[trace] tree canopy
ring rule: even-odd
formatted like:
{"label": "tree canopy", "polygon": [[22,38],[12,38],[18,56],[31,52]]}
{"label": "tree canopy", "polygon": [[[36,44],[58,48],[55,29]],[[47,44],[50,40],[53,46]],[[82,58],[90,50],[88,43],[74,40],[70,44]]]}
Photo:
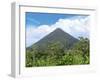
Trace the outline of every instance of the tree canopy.
{"label": "tree canopy", "polygon": [[90,63],[90,59],[89,48],[89,39],[87,38],[80,37],[79,41],[74,44],[70,49],[64,48],[64,44],[63,46],[59,41],[57,42],[48,44],[47,48],[43,50],[39,50],[35,47],[37,46],[32,47],[31,51],[30,49],[26,49],[26,67],[42,66],[51,66],[66,65],[75,65],[88,64]]}

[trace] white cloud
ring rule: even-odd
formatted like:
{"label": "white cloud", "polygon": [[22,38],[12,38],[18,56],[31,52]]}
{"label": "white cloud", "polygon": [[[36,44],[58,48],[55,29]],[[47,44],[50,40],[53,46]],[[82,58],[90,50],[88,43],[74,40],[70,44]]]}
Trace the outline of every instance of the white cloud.
{"label": "white cloud", "polygon": [[38,27],[33,27],[31,26],[27,28],[26,29],[26,46],[29,46],[36,42],[48,34],[54,30],[54,28],[49,27],[51,26],[46,25],[42,25]]}
{"label": "white cloud", "polygon": [[51,32],[57,28],[61,28],[62,29],[66,32],[77,38],[77,37],[81,36],[85,37],[89,37],[89,30],[88,17],[84,18],[78,17],[80,18],[75,17],[77,18],[69,19],[59,19],[55,24],[49,25],[43,25],[35,27],[29,26],[26,28],[26,46],[29,46],[36,42]]}

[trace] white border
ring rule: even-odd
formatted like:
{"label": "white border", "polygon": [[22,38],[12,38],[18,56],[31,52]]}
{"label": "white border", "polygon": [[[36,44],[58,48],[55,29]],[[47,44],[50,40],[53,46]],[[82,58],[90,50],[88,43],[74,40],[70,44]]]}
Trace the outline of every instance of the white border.
{"label": "white border", "polygon": [[[79,73],[90,72],[94,72],[96,67],[95,66],[96,61],[95,63],[96,58],[95,55],[96,54],[98,53],[95,53],[95,40],[94,36],[96,36],[96,27],[93,26],[97,25],[95,23],[95,9],[93,8],[74,7],[76,8],[72,7],[74,6],[67,7],[59,6],[61,7],[53,6],[55,7],[51,6],[44,6],[46,5],[39,7],[41,6],[38,6],[30,4],[22,4],[16,3],[18,4],[13,3],[12,5],[13,9],[12,14],[15,16],[12,19],[12,24],[13,28],[15,25],[15,27],[14,31],[12,27],[12,30],[14,34],[13,36],[12,34],[12,40],[14,44],[14,45],[11,46],[15,47],[15,50],[12,50],[12,55],[13,53],[12,57],[13,61],[12,59],[12,74],[14,77],[25,76],[33,76],[46,75],[44,76],[49,75],[56,75],[54,74],[59,75],[63,74],[76,73],[74,74]],[[25,12],[38,12],[55,13],[62,13],[71,14],[75,14],[90,15],[90,20],[91,32],[90,36],[91,40],[90,45],[90,53],[91,57],[90,55],[90,65],[82,65],[66,66],[49,67],[40,67],[26,68],[25,65]],[[15,39],[15,43],[14,41]]]}

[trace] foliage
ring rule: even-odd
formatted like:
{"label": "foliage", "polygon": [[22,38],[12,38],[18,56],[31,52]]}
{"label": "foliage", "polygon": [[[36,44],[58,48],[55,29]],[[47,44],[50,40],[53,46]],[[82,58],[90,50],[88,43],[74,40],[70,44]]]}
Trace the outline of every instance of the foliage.
{"label": "foliage", "polygon": [[44,50],[38,50],[36,46],[32,47],[31,51],[30,49],[26,49],[26,67],[42,66],[51,66],[66,65],[75,65],[88,64],[90,63],[90,59],[89,55],[90,57],[89,50],[89,39],[87,38],[80,37],[79,41],[73,45],[74,46],[69,49],[68,48],[64,48],[64,45],[59,42],[60,41],[53,43],[49,43],[46,49]]}

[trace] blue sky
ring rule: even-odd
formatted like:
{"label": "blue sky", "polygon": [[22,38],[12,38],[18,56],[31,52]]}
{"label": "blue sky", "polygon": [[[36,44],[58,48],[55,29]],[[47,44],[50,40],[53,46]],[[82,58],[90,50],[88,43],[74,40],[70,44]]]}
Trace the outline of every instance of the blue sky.
{"label": "blue sky", "polygon": [[46,13],[40,13],[26,12],[25,17],[26,17],[25,21],[26,25],[25,23],[26,27],[26,47],[27,47],[33,44],[38,41],[45,36],[57,28],[61,28],[62,29],[66,32],[77,38],[81,36],[85,37],[89,37],[89,26],[88,22],[89,18],[88,17],[90,16],[83,15],[67,14]]}
{"label": "blue sky", "polygon": [[45,25],[43,24],[47,25],[51,25],[58,21],[59,19],[63,19],[70,18],[70,19],[75,17],[78,16],[78,17],[81,16],[83,18],[87,17],[85,16],[78,15],[72,14],[66,14],[68,15],[64,14],[58,14],[54,13],[56,14],[50,13],[36,13],[30,12],[26,12],[26,27],[29,27],[31,25],[37,27],[40,25]]}

